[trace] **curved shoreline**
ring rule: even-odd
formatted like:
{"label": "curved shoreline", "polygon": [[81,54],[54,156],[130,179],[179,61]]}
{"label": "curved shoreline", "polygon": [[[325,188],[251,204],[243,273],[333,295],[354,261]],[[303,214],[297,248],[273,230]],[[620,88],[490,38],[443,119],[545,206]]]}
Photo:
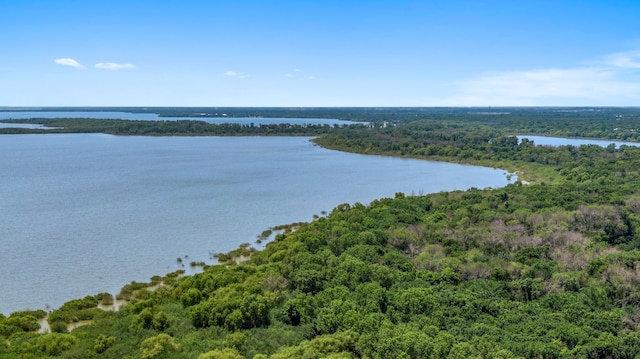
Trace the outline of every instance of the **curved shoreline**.
{"label": "curved shoreline", "polygon": [[[333,207],[332,208],[339,204],[339,202],[335,203],[333,203]],[[333,149],[327,148],[325,149],[329,149],[331,150]],[[21,309],[17,310],[19,311],[23,310]],[[425,159],[420,159],[423,160]],[[324,146],[323,148],[325,148]],[[369,155],[371,155],[370,153]],[[441,160],[440,162],[442,162]],[[472,187],[471,185],[470,187]],[[70,300],[72,300],[71,298]],[[341,150],[341,152],[342,152],[342,151]],[[436,192],[437,192],[437,191],[436,190]],[[421,194],[422,194],[422,193],[421,192]],[[425,194],[426,194],[426,193],[425,192]],[[374,199],[375,199],[375,198],[374,197]],[[46,303],[46,302],[45,301],[45,303]]]}
{"label": "curved shoreline", "polygon": [[[466,160],[462,161],[454,161],[450,158],[434,158],[436,157],[427,158],[415,156],[415,157],[400,156],[396,156],[392,154],[376,153],[366,153],[354,151],[350,153],[356,153],[364,155],[377,155],[394,157],[401,158],[409,158],[421,160],[446,162],[449,163],[464,164],[480,166],[491,168],[491,167],[495,168],[494,166],[483,163],[479,163],[476,161],[470,161]],[[531,172],[522,172],[521,170],[517,170],[510,173],[518,176],[518,180],[523,184],[529,184],[528,176]],[[345,152],[344,150],[324,146],[317,144],[321,147],[327,149],[340,151]],[[527,177],[527,180],[523,179]]]}

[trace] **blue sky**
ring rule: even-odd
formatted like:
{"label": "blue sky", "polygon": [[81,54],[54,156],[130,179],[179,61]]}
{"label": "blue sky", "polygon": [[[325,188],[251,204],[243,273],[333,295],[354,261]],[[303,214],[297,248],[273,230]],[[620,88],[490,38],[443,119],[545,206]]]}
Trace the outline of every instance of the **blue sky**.
{"label": "blue sky", "polygon": [[0,106],[640,106],[640,1],[539,0],[535,1],[450,0],[446,1],[333,1],[158,0],[152,1],[59,1],[9,0],[0,2]]}

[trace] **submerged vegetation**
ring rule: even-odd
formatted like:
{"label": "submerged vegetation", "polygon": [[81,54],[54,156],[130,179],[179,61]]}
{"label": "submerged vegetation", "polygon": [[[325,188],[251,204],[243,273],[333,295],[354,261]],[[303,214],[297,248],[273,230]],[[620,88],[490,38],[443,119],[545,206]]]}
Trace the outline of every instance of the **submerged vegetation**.
{"label": "submerged vegetation", "polygon": [[[539,146],[512,136],[525,133],[634,140],[639,112],[632,109],[570,109],[574,112],[548,109],[472,111],[437,109],[430,113],[398,109],[371,117],[371,126],[328,128],[316,141],[323,146],[348,151],[499,166],[518,173],[518,182],[499,189],[478,189],[413,196],[401,193],[366,204],[344,203],[310,222],[268,229],[258,238],[276,237],[259,252],[246,245],[219,257],[220,265],[204,266],[202,273],[184,277],[179,271],[148,283],[131,283],[117,297],[130,301],[118,311],[98,310],[98,302],[114,302],[108,293],[71,301],[47,315],[52,333],[35,334],[46,311],[19,312],[0,317],[0,358],[17,358],[301,358],[632,358],[640,356],[640,146]],[[92,320],[68,333],[68,322]],[[367,120],[365,110],[357,120]]]}

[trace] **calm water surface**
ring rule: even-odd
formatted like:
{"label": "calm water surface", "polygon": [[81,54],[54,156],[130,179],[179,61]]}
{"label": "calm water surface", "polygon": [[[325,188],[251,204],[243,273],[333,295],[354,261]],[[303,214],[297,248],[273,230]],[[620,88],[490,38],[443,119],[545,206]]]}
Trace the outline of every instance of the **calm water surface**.
{"label": "calm water surface", "polygon": [[635,146],[639,146],[640,143],[636,142],[627,142],[608,140],[582,139],[540,136],[522,135],[524,136],[516,136],[520,139],[525,138],[534,141],[535,146],[536,145],[561,146],[566,145],[578,146],[583,145],[597,145],[602,147],[606,147],[612,143],[617,147],[622,145]]}
{"label": "calm water surface", "polygon": [[368,202],[376,198],[393,197],[396,191],[419,194],[446,190],[503,186],[507,184],[506,173],[502,170],[445,163],[352,154],[328,150],[313,145],[308,138],[276,137],[121,137],[98,134],[53,134],[49,135],[0,135],[0,281],[0,312],[5,314],[18,310],[57,307],[68,300],[102,292],[116,293],[125,284],[133,280],[148,281],[151,276],[180,269],[176,259],[181,256],[186,262],[203,261],[210,263],[209,252],[227,252],[246,242],[254,243],[258,234],[274,225],[311,220],[313,215],[331,211],[338,203]]}

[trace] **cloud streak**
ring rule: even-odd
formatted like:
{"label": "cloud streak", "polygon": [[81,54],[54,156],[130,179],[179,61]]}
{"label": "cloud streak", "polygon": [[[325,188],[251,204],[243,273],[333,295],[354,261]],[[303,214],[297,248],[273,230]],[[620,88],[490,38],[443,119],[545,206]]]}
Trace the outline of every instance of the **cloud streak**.
{"label": "cloud streak", "polygon": [[283,74],[284,77],[291,78],[301,78],[311,80],[313,80],[317,77],[313,76],[300,76],[301,70],[297,68],[294,68],[291,72]]}
{"label": "cloud streak", "polygon": [[606,57],[606,62],[615,67],[622,68],[640,69],[640,51],[630,51],[628,52],[623,52],[610,55]]}
{"label": "cloud streak", "polygon": [[75,59],[71,58],[60,58],[53,60],[56,64],[69,67],[73,67],[79,69],[85,69],[85,66],[76,61]]}
{"label": "cloud streak", "polygon": [[640,99],[640,51],[632,51],[605,56],[603,61],[596,65],[562,69],[554,68],[517,71],[501,71],[487,72],[468,80],[451,84],[455,93],[452,97],[439,100],[437,105],[454,106],[527,106],[561,105],[614,105]]}
{"label": "cloud streak", "polygon": [[108,62],[104,63],[103,62],[95,64],[96,69],[102,69],[111,70],[113,71],[127,69],[132,69],[136,67],[132,64],[127,63],[119,64],[121,63]]}
{"label": "cloud streak", "polygon": [[224,74],[225,76],[238,78],[242,79],[250,77],[248,74],[241,73],[231,70],[224,72]]}
{"label": "cloud streak", "polygon": [[[135,68],[135,65],[127,63],[102,62],[101,62],[96,64],[95,63],[95,68],[116,71],[116,70],[131,69]],[[72,58],[57,58],[59,59],[54,59],[54,63],[58,65],[76,68],[79,69],[86,69],[86,67],[74,59]]]}

